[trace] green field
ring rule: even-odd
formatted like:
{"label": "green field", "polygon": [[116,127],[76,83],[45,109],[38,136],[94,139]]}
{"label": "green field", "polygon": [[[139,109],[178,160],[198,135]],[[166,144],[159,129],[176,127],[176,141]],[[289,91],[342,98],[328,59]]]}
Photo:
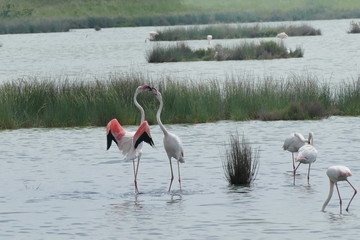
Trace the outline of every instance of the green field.
{"label": "green field", "polygon": [[56,0],[49,1],[41,0],[0,0],[0,33],[36,32],[67,31],[71,28],[108,27],[131,26],[158,25],[193,24],[240,22],[267,21],[323,19],[350,18],[360,18],[360,1],[354,0],[319,0],[315,1],[309,0],[259,0],[255,1],[247,0],[226,0],[222,1],[208,0],[200,0],[196,1],[188,0],[138,0],[134,1],[124,0]]}

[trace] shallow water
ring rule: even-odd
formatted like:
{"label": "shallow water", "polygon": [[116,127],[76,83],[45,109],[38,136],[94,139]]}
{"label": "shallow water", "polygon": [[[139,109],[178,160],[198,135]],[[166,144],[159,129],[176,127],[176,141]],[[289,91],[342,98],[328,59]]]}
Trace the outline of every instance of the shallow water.
{"label": "shallow water", "polygon": [[[158,126],[150,126],[156,147],[143,146],[144,153],[140,165],[138,180],[140,193],[137,197],[134,193],[132,166],[131,162],[122,161],[120,153],[115,146],[106,151],[105,128],[27,129],[0,131],[1,152],[0,159],[0,213],[0,239],[230,239],[238,238],[245,239],[303,239],[308,236],[314,239],[326,239],[330,236],[356,240],[360,232],[360,205],[359,196],[355,197],[349,212],[340,213],[336,192],[324,213],[320,211],[328,193],[329,183],[325,173],[328,166],[340,164],[348,166],[354,174],[349,180],[359,189],[360,185],[359,143],[360,129],[360,117],[332,117],[327,119],[315,121],[278,121],[274,122],[248,121],[243,122],[223,121],[212,123],[188,125],[167,125],[168,129],[181,137],[185,151],[186,162],[181,165],[182,192],[175,178],[171,193],[167,192],[169,180],[169,164],[162,145],[162,134]],[[226,144],[234,131],[244,134],[254,148],[260,147],[260,166],[256,181],[251,187],[230,187],[224,177],[222,162]],[[292,175],[288,171],[292,169],[291,154],[282,150],[283,140],[293,131],[298,131],[306,135],[310,131],[314,131],[314,145],[319,150],[318,158],[311,168],[310,185],[306,184],[307,166],[301,166],[294,185]],[[344,181],[339,184],[345,208],[352,194],[352,190]],[[125,126],[132,131],[136,126]]]}
{"label": "shallow water", "polygon": [[[322,80],[332,83],[339,83],[345,80],[357,79],[360,73],[360,52],[359,48],[360,34],[348,34],[351,20],[359,23],[360,19],[347,19],[341,20],[259,23],[266,25],[289,24],[307,24],[322,31],[322,36],[298,37],[290,37],[283,41],[287,47],[294,49],[299,45],[304,51],[304,57],[293,59],[260,60],[244,61],[219,61],[148,64],[146,60],[146,52],[155,44],[177,44],[173,42],[152,42],[144,43],[149,31],[163,29],[159,27],[113,28],[96,31],[92,29],[78,30],[62,33],[0,35],[0,41],[3,45],[0,49],[0,83],[2,82],[30,76],[59,79],[68,78],[80,80],[106,79],[109,75],[118,73],[139,72],[144,73],[155,80],[161,77],[169,76],[173,78],[184,79],[193,79],[197,81],[217,78],[221,80],[233,75],[238,76],[250,76],[255,79],[259,77],[270,76],[278,78],[286,78],[293,75],[313,75]],[[231,45],[246,41],[253,41],[272,40],[272,38],[258,39],[242,39],[226,40],[213,38],[212,46],[218,43],[225,45]],[[207,48],[208,44],[204,35],[204,40],[187,41],[190,46],[196,48]]]}

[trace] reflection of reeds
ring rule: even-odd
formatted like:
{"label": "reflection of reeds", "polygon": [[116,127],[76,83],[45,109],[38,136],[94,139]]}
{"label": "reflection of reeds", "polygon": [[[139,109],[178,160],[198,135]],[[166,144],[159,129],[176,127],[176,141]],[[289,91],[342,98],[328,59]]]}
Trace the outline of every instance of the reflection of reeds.
{"label": "reflection of reeds", "polygon": [[[153,82],[142,74],[124,74],[96,81],[63,81],[26,79],[0,84],[0,129],[30,127],[105,126],[110,119],[117,118],[125,125],[139,123],[139,112],[133,103],[133,95],[137,86],[144,83],[157,86],[163,95],[165,100],[162,118],[168,123],[190,123],[211,122],[221,120],[247,120],[251,119],[270,120],[292,120],[319,119],[332,115],[345,115],[356,116],[360,115],[360,80],[342,84],[331,89],[329,84],[319,82],[316,77],[308,76],[292,76],[286,80],[267,78],[255,81],[252,77],[231,77],[223,82],[212,80],[200,83],[191,81],[175,81],[168,79]],[[144,92],[138,96],[138,100],[145,108],[147,121],[156,123],[155,114],[158,104],[151,94]]]}
{"label": "reflection of reeds", "polygon": [[193,50],[184,43],[178,43],[173,46],[165,46],[157,45],[147,52],[147,61],[151,63],[168,62],[195,61],[207,61],[216,60],[220,61],[227,60],[240,60],[263,59],[288,58],[295,58],[303,56],[303,51],[300,47],[293,51],[287,49],[284,44],[271,41],[263,41],[258,44],[254,43],[245,43],[236,45],[232,47],[224,47],[218,44],[213,48]]}
{"label": "reflection of reeds", "polygon": [[259,163],[259,149],[257,149],[253,152],[251,145],[246,141],[243,135],[241,141],[238,134],[230,136],[230,144],[226,150],[226,155],[223,161],[223,166],[226,178],[230,184],[237,185],[248,185],[252,183],[255,179],[258,171]]}
{"label": "reflection of reeds", "polygon": [[298,26],[285,26],[287,25],[273,27],[256,25],[254,26],[234,26],[221,24],[219,25],[202,26],[180,27],[170,28],[163,30],[158,30],[159,35],[156,36],[155,41],[170,41],[191,40],[195,40],[206,39],[207,34],[210,34],[217,39],[251,38],[276,37],[277,34],[281,32],[286,32],[290,36],[300,36],[321,35],[321,31],[310,26],[305,24]]}

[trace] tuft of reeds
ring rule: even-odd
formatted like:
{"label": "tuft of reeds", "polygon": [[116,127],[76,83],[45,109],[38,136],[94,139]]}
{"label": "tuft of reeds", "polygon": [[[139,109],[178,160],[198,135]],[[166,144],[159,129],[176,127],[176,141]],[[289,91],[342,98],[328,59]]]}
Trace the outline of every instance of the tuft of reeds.
{"label": "tuft of reeds", "polygon": [[178,43],[175,45],[165,46],[157,45],[147,52],[146,58],[149,63],[176,62],[189,61],[210,61],[241,60],[264,59],[287,58],[294,58],[303,57],[303,50],[299,47],[293,51],[285,47],[283,43],[279,43],[274,41],[262,41],[258,44],[252,42],[239,44],[232,47],[224,47],[218,43],[214,48],[192,50],[186,43]]}
{"label": "tuft of reeds", "polygon": [[[193,123],[212,122],[220,120],[247,120],[256,119],[268,121],[273,120],[293,120],[320,119],[333,115],[360,116],[360,78],[351,82],[345,82],[339,86],[332,87],[325,82],[319,81],[316,77],[304,75],[300,76],[294,75],[285,79],[276,79],[269,77],[262,79],[256,79],[246,76],[232,76],[221,82],[216,79],[198,83],[193,80],[173,80],[168,77],[154,81],[142,74],[120,74],[111,76],[107,79],[92,81],[77,81],[45,79],[23,79],[5,83],[0,85],[0,129],[32,127],[104,126],[111,118],[118,118],[123,125],[134,125],[139,124],[140,114],[133,102],[133,94],[138,85],[147,84],[157,87],[162,93],[164,97],[164,111],[161,118],[168,123]],[[158,103],[151,93],[145,92],[138,95],[138,100],[145,110],[147,119],[151,124],[156,122],[155,114],[158,107]]]}
{"label": "tuft of reeds", "polygon": [[226,179],[230,184],[235,185],[249,185],[255,181],[259,166],[259,148],[255,149],[254,152],[250,144],[248,143],[243,135],[241,140],[238,133],[235,134],[230,136],[230,140],[229,145],[226,149],[226,155],[223,161],[223,167]]}
{"label": "tuft of reeds", "polygon": [[351,24],[350,29],[348,32],[349,33],[360,33],[360,22],[358,23],[357,23],[353,21],[351,21],[350,26]]}
{"label": "tuft of reeds", "polygon": [[162,30],[156,30],[159,34],[152,40],[157,41],[170,41],[193,40],[197,40],[206,39],[206,36],[210,34],[217,39],[251,38],[276,37],[277,34],[281,32],[286,32],[290,36],[300,36],[321,35],[321,29],[316,29],[306,24],[301,25],[297,26],[287,26],[285,25],[272,27],[266,26],[254,25],[256,26],[235,26],[231,25],[219,24],[220,25],[197,26],[169,28]]}

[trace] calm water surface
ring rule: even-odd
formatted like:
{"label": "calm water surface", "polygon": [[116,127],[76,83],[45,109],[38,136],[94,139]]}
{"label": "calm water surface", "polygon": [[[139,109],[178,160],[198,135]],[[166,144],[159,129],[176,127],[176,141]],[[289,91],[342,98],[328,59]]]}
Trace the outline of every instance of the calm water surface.
{"label": "calm water surface", "polygon": [[[26,76],[79,79],[83,80],[106,79],[108,75],[127,72],[142,72],[155,79],[160,77],[169,76],[176,78],[190,78],[198,81],[216,78],[220,80],[232,75],[248,75],[256,77],[272,76],[284,78],[296,74],[302,75],[307,74],[316,76],[321,80],[325,80],[332,83],[339,83],[345,80],[351,80],[358,77],[360,72],[360,34],[348,34],[351,19],[344,20],[316,21],[260,23],[266,25],[289,24],[308,24],[322,31],[322,36],[298,37],[290,37],[284,41],[287,47],[294,49],[298,46],[305,50],[304,58],[270,60],[193,62],[150,64],[146,62],[146,52],[157,44],[177,44],[174,42],[144,43],[149,31],[161,30],[161,27],[113,28],[96,31],[92,29],[78,30],[62,33],[0,35],[0,41],[3,45],[0,49],[0,82],[12,80]],[[217,39],[215,35],[212,46],[218,43],[228,46],[246,41],[272,40],[271,38],[263,39],[243,39],[227,40]],[[192,48],[208,48],[207,39],[197,41],[187,41]],[[358,18],[353,21],[360,22]]]}
{"label": "calm water surface", "polygon": [[[236,239],[303,239],[308,236],[314,239],[326,239],[330,236],[346,239],[358,239],[360,232],[360,198],[356,196],[348,212],[339,213],[338,199],[335,193],[325,213],[320,211],[328,193],[329,183],[325,173],[328,166],[336,164],[345,164],[354,172],[350,180],[356,188],[360,188],[359,138],[360,134],[360,117],[332,117],[327,119],[315,121],[279,121],[273,122],[251,121],[244,122],[222,121],[213,123],[190,125],[168,125],[169,129],[183,139],[186,161],[181,167],[183,182],[183,192],[179,191],[179,185],[175,180],[171,193],[167,192],[169,180],[169,164],[162,145],[162,134],[158,126],[151,126],[152,134],[157,148],[144,146],[144,153],[140,166],[138,183],[141,194],[134,196],[132,164],[121,160],[120,152],[115,146],[106,152],[105,128],[27,129],[0,131],[1,148],[0,163],[0,213],[0,239]],[[236,130],[247,138],[254,148],[260,147],[260,166],[257,179],[252,187],[232,187],[227,184],[222,167],[222,158],[229,135]],[[307,182],[307,165],[301,166],[294,186],[292,176],[288,171],[292,169],[291,154],[282,150],[282,142],[292,131],[299,131],[305,135],[310,131],[315,132],[314,143],[319,152],[317,161],[312,166],[309,186]],[[339,185],[345,206],[352,195],[352,189],[343,181]],[[137,126],[126,126],[130,131]]]}

